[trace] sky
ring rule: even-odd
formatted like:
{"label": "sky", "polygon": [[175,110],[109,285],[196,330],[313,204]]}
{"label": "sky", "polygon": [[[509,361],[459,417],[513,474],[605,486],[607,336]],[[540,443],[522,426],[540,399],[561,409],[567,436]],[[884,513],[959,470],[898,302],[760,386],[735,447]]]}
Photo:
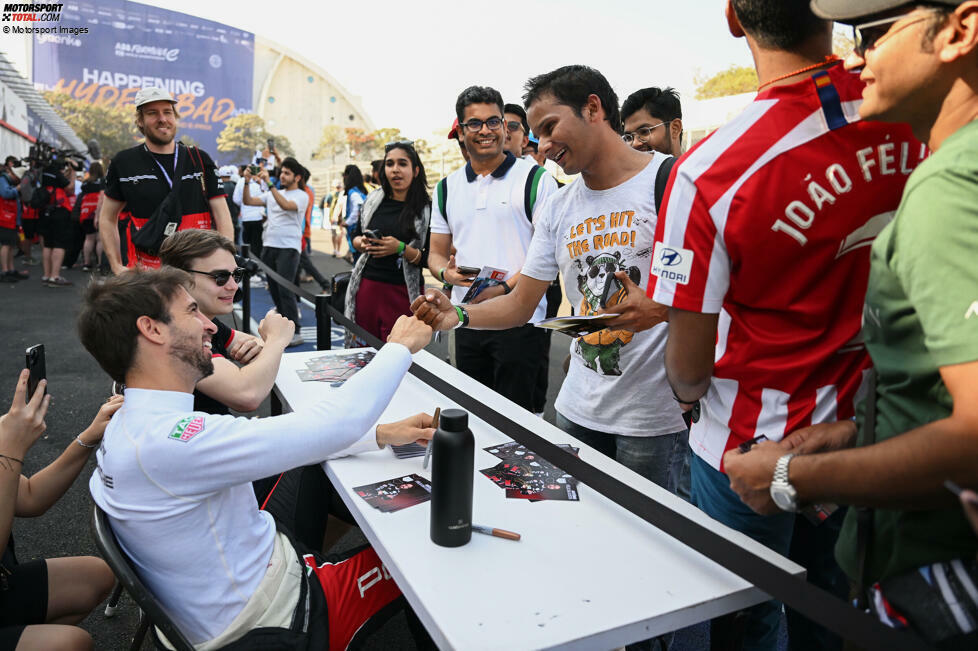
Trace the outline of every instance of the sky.
{"label": "sky", "polygon": [[394,127],[410,138],[427,138],[435,130],[448,130],[454,117],[454,103],[459,91],[472,84],[488,85],[500,90],[506,102],[521,102],[522,86],[529,77],[569,64],[587,64],[604,73],[622,100],[630,93],[645,86],[672,86],[691,100],[697,71],[710,75],[734,64],[752,65],[745,41],[729,36],[723,12],[724,0],[565,0],[520,0],[510,3],[462,3],[444,0],[377,0],[339,3],[277,2],[246,0],[230,3],[202,2],[198,0],[150,0],[148,4],[217,21],[252,32],[283,45],[321,66],[351,93],[361,97],[363,106],[377,128]]}

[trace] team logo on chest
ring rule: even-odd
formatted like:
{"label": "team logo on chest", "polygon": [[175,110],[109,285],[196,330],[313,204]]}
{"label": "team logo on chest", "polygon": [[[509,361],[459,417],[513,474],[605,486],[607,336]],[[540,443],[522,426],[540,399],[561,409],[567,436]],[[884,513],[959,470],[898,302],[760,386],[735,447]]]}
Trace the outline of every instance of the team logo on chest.
{"label": "team logo on chest", "polygon": [[184,442],[188,441],[204,430],[204,417],[191,417],[187,416],[179,421],[167,438]]}

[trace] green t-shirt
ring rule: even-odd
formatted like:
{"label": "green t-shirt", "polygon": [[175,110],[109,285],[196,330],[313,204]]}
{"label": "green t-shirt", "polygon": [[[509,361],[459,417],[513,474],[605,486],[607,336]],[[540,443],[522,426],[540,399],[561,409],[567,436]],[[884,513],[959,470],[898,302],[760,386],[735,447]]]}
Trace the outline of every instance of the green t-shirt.
{"label": "green t-shirt", "polygon": [[[949,137],[940,149],[918,167],[908,180],[896,217],[879,235],[872,246],[870,274],[863,317],[863,334],[877,374],[877,412],[876,441],[882,441],[951,415],[952,399],[938,372],[940,367],[978,360],[978,121],[972,121]],[[868,584],[933,562],[975,557],[978,541],[959,505],[947,509],[906,511],[875,509],[873,539],[865,561]],[[856,512],[849,510],[835,551],[842,570],[857,579]],[[860,426],[859,445],[865,445],[864,434]]]}

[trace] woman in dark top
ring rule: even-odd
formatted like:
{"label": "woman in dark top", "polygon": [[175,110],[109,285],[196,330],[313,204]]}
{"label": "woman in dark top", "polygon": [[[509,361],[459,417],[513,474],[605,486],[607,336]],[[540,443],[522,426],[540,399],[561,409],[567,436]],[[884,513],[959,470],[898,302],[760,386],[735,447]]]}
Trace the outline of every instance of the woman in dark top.
{"label": "woman in dark top", "polygon": [[[411,142],[395,142],[386,145],[381,187],[369,194],[363,205],[358,222],[352,233],[352,247],[363,253],[353,270],[347,292],[345,314],[384,342],[398,316],[411,314],[410,303],[423,292],[422,270],[427,266],[428,239],[431,203],[424,167]],[[347,333],[347,348],[354,344],[353,335]]]}

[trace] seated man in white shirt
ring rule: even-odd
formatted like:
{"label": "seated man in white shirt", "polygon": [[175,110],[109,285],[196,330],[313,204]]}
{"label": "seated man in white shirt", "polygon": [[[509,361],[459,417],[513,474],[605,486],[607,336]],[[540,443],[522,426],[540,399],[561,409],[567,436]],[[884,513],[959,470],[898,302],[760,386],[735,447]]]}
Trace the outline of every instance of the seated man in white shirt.
{"label": "seated man in white shirt", "polygon": [[[342,649],[373,626],[371,619],[399,607],[400,591],[369,546],[343,557],[324,557],[291,541],[288,522],[259,509],[250,481],[340,455],[379,449],[385,446],[432,438],[431,417],[423,413],[396,423],[375,425],[411,364],[411,355],[429,342],[431,329],[411,316],[397,321],[388,342],[368,366],[338,389],[326,389],[320,402],[275,418],[249,419],[193,411],[193,388],[213,371],[209,341],[216,330],[187,291],[188,275],[171,267],[153,271],[136,270],[88,287],[77,323],[83,344],[113,379],[126,385],[126,404],[114,415],[97,454],[98,467],[89,484],[94,500],[108,515],[115,534],[143,581],[197,649],[293,648]],[[381,580],[359,587],[357,578],[376,569]]]}

